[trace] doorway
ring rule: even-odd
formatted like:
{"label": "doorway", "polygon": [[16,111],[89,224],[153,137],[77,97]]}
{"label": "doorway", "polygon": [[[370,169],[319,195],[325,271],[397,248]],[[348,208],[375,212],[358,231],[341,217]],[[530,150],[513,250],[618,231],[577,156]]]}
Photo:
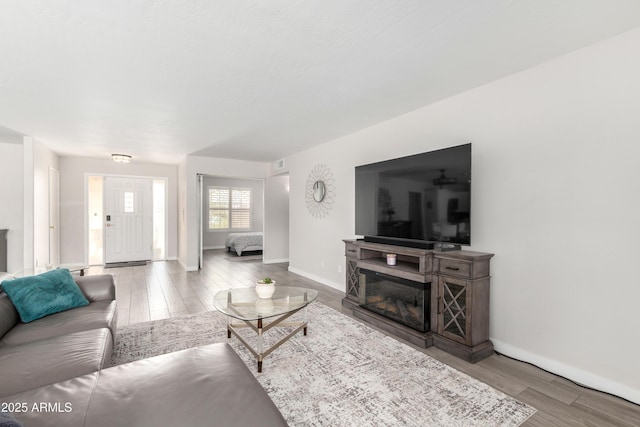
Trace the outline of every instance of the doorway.
{"label": "doorway", "polygon": [[105,222],[105,264],[120,262],[142,261],[151,260],[152,238],[152,223],[151,180],[145,178],[113,177],[109,176],[104,178]]}
{"label": "doorway", "polygon": [[[264,233],[265,180],[257,178],[242,178],[197,174],[196,179],[196,198],[198,230],[198,268],[201,269],[205,267],[207,257],[205,251],[227,249],[227,238],[230,233]],[[263,246],[262,242],[259,246]]]}
{"label": "doorway", "polygon": [[151,260],[162,260],[166,259],[167,213],[166,195],[168,184],[166,177],[158,178],[127,176],[94,175],[86,175],[87,212],[86,231],[87,238],[86,265],[102,265],[106,263]]}

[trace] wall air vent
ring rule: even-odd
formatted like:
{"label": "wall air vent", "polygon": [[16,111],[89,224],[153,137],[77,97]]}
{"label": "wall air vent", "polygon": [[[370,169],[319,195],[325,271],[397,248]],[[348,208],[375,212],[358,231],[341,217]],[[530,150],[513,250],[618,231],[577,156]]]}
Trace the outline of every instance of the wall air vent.
{"label": "wall air vent", "polygon": [[278,171],[284,169],[285,167],[285,160],[283,159],[279,159],[281,160],[278,160],[273,163],[273,167],[274,171]]}

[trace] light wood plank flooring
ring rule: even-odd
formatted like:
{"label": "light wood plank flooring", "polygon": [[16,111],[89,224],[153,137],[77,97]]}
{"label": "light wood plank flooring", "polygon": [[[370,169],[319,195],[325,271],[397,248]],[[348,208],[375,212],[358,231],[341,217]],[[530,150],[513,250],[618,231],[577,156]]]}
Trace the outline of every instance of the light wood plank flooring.
{"label": "light wood plank flooring", "polygon": [[[252,286],[256,280],[268,276],[282,283],[287,283],[317,289],[319,293],[318,301],[352,317],[350,312],[341,306],[342,292],[289,272],[287,263],[273,264],[262,264],[261,260],[239,261],[236,256],[223,250],[205,251],[205,268],[198,272],[186,272],[176,261],[154,262],[146,266],[106,269],[99,267],[91,267],[88,274],[112,273],[116,276],[119,326],[160,319],[194,314],[213,309],[213,297],[216,292],[227,288]],[[538,409],[537,413],[526,422],[524,426],[640,426],[640,406],[610,395],[578,386],[570,381],[547,372],[531,365],[496,354],[476,364],[470,364],[435,348],[422,349],[413,347]]]}

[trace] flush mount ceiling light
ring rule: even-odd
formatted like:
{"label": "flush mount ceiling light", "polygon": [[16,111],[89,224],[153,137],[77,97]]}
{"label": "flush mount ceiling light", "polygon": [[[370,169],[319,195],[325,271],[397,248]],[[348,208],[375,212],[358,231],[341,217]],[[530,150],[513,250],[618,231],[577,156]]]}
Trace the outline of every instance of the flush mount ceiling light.
{"label": "flush mount ceiling light", "polygon": [[112,154],[112,160],[116,162],[123,163],[128,163],[130,162],[132,157],[130,155],[122,154]]}

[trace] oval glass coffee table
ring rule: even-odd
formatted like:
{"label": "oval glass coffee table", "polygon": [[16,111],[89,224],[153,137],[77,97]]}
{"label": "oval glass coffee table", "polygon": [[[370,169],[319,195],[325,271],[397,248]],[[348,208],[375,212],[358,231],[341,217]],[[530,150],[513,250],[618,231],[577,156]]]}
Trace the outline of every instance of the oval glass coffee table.
{"label": "oval glass coffee table", "polygon": [[[271,298],[259,298],[254,287],[246,288],[237,288],[220,291],[214,296],[214,305],[216,309],[227,316],[227,333],[229,339],[234,334],[244,346],[257,358],[258,372],[262,372],[262,365],[263,359],[294,335],[301,330],[307,335],[307,306],[317,298],[317,290],[277,285]],[[294,327],[296,328],[269,348],[265,349],[263,335],[267,331],[277,326],[282,327]],[[257,335],[257,344],[255,349],[237,332],[241,328],[251,328]],[[300,310],[303,314],[301,321],[285,321]]]}

